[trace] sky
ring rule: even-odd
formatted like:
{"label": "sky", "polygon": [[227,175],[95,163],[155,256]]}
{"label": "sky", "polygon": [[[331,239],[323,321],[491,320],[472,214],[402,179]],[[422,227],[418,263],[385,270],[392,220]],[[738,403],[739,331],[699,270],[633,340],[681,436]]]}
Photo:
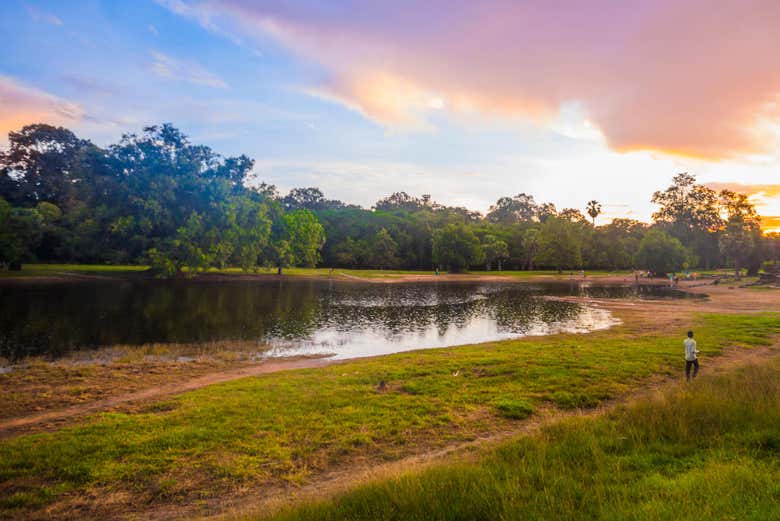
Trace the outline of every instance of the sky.
{"label": "sky", "polygon": [[775,0],[516,1],[404,0],[362,2],[347,0],[71,0],[67,1],[5,0],[0,4],[0,25],[4,46],[0,61],[0,147],[7,147],[7,132],[37,121],[62,125],[102,146],[117,141],[122,134],[170,121],[198,143],[226,156],[244,153],[255,159],[255,176],[285,192],[293,187],[318,186],[330,197],[367,207],[394,191],[431,195],[438,202],[485,211],[500,197],[525,192],[542,201],[582,210],[591,198],[602,202],[601,224],[619,216],[649,221],[652,212],[651,193],[668,186],[675,173],[688,172],[715,189],[730,188],[750,194],[769,228],[780,228],[780,3]]}

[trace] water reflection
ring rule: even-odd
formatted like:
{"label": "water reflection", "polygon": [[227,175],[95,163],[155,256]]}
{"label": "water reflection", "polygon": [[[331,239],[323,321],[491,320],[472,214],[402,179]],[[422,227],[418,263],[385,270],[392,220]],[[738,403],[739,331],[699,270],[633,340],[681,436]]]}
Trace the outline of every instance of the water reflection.
{"label": "water reflection", "polygon": [[[327,352],[339,357],[360,356],[412,349],[488,341],[531,334],[543,334],[559,331],[586,331],[609,326],[614,322],[608,312],[574,303],[542,299],[540,295],[579,295],[619,297],[635,295],[632,287],[570,286],[566,284],[503,284],[499,283],[417,284],[369,284],[307,280],[263,281],[162,281],[134,280],[0,286],[0,356],[13,360],[30,355],[61,356],[72,351],[103,346],[157,342],[192,343],[219,340],[260,340],[270,345],[272,355]],[[656,290],[636,289],[642,293]]]}

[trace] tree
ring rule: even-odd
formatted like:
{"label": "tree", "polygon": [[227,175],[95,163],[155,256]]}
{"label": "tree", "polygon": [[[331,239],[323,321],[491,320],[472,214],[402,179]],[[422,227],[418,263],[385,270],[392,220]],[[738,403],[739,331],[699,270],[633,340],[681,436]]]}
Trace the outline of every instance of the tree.
{"label": "tree", "polygon": [[586,222],[584,215],[582,214],[580,210],[572,208],[565,208],[559,212],[557,216],[562,219],[572,222]]}
{"label": "tree", "polygon": [[538,264],[553,267],[560,271],[564,269],[572,269],[582,265],[581,243],[578,236],[577,224],[551,215],[542,225],[540,229],[538,243],[539,243]]}
{"label": "tree", "polygon": [[4,268],[20,269],[22,261],[34,259],[33,252],[40,239],[43,219],[36,209],[13,207],[0,196],[0,266]]}
{"label": "tree", "polygon": [[636,267],[636,257],[640,243],[646,231],[646,225],[635,220],[627,219],[613,219],[609,225],[596,228],[594,239],[596,243],[595,248],[602,254],[603,263],[598,266],[615,270],[613,269],[624,269]]}
{"label": "tree", "polygon": [[694,176],[687,173],[680,173],[673,178],[673,184],[664,191],[658,191],[653,194],[651,201],[660,207],[653,215],[653,219],[666,231],[675,237],[695,255],[694,263],[700,263],[706,268],[716,264],[719,251],[717,231],[724,225],[720,213],[718,195],[715,191],[705,186],[697,184]]}
{"label": "tree", "polygon": [[284,215],[285,224],[288,235],[289,247],[292,254],[292,262],[305,267],[314,267],[320,259],[319,252],[325,241],[324,229],[312,212],[308,210],[297,210]]}
{"label": "tree", "polygon": [[522,246],[524,254],[524,265],[526,270],[533,270],[535,261],[539,250],[539,237],[540,233],[538,228],[528,228],[522,234]]}
{"label": "tree", "polygon": [[497,200],[496,204],[490,207],[486,219],[492,223],[508,225],[525,222],[533,222],[537,217],[538,209],[533,196],[524,193],[520,193],[513,197],[503,197]]}
{"label": "tree", "polygon": [[14,206],[34,206],[43,200],[63,208],[72,204],[77,185],[90,171],[78,168],[79,159],[83,150],[91,146],[90,142],[79,139],[68,129],[44,124],[27,125],[19,131],[9,133],[9,148],[7,152],[0,154],[0,195]]}
{"label": "tree", "polygon": [[780,272],[780,269],[778,269],[778,260],[780,252],[780,232],[772,232],[765,235],[770,245],[772,253],[771,258],[773,261],[773,266],[772,270],[776,273]]}
{"label": "tree", "polygon": [[601,212],[601,205],[597,200],[592,200],[588,202],[586,207],[588,215],[592,218],[593,225],[595,226],[595,220]]}
{"label": "tree", "polygon": [[283,198],[282,202],[284,209],[290,211],[303,209],[314,210],[321,209],[326,201],[323,193],[319,188],[313,187],[307,188],[296,188],[291,190],[288,195]]}
{"label": "tree", "polygon": [[723,234],[720,236],[720,247],[723,254],[729,258],[733,263],[735,271],[735,276],[739,278],[741,269],[747,262],[753,252],[758,246],[756,243],[755,224],[748,222],[740,215],[732,215],[729,219]]}
{"label": "tree", "polygon": [[662,275],[680,270],[686,262],[687,257],[685,249],[679,240],[660,230],[655,229],[649,231],[643,238],[640,243],[637,258],[639,265],[657,275]]}
{"label": "tree", "polygon": [[430,195],[423,195],[421,199],[411,196],[405,192],[395,192],[389,196],[380,200],[375,204],[374,208],[379,211],[398,211],[415,212],[427,209],[431,210],[436,209],[440,206],[432,200]]}
{"label": "tree", "polygon": [[399,263],[397,256],[397,252],[398,248],[397,244],[386,229],[382,227],[373,238],[371,246],[371,252],[372,264],[380,269],[397,267]]}
{"label": "tree", "polygon": [[459,272],[475,264],[480,264],[483,260],[483,253],[478,239],[471,229],[462,223],[453,223],[433,232],[433,261],[439,265],[445,267],[452,272]]}
{"label": "tree", "polygon": [[497,262],[499,272],[502,268],[502,261],[509,257],[509,249],[506,242],[492,235],[487,235],[482,245],[482,249],[484,254],[486,265],[486,269],[490,271],[493,263]]}
{"label": "tree", "polygon": [[537,213],[539,222],[543,223],[547,221],[550,217],[556,217],[558,214],[556,207],[553,203],[544,203],[538,207],[538,211]]}

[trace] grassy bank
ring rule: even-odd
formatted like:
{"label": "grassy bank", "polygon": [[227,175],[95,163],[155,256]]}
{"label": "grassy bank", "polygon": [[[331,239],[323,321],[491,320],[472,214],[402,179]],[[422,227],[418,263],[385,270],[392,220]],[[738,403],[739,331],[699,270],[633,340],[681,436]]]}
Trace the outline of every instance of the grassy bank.
{"label": "grassy bank", "polygon": [[33,277],[51,277],[70,274],[99,275],[116,275],[142,272],[148,270],[149,266],[137,265],[111,265],[89,264],[23,264],[21,271],[0,271],[0,278]]}
{"label": "grassy bank", "polygon": [[[585,335],[562,335],[422,351],[352,361],[319,369],[299,370],[239,380],[193,391],[132,413],[105,413],[83,424],[54,432],[4,440],[0,445],[0,506],[8,515],[20,517],[54,502],[50,515],[65,515],[78,497],[93,511],[124,510],[156,504],[197,501],[248,488],[304,482],[320,472],[359,461],[385,461],[503,429],[541,407],[590,407],[638,386],[651,374],[679,372],[681,331],[650,332],[626,326]],[[728,346],[754,346],[769,343],[771,334],[780,333],[780,314],[708,315],[697,319],[697,338],[706,357]]]}
{"label": "grassy bank", "polygon": [[651,400],[634,403],[598,419],[567,419],[533,436],[508,443],[474,461],[443,465],[429,470],[367,485],[334,499],[304,506],[273,516],[245,515],[240,519],[309,520],[494,520],[498,519],[615,520],[767,520],[780,518],[780,358],[761,366],[749,366],[715,377],[703,378],[688,386],[680,385]]}
{"label": "grassy bank", "polygon": [[[71,274],[76,275],[101,275],[108,276],[142,272],[148,270],[149,266],[139,265],[62,264],[24,264],[21,271],[0,271],[0,278],[31,277],[51,277]],[[353,277],[369,279],[390,279],[413,275],[434,275],[433,270],[422,270],[334,269],[332,274],[330,268],[284,268],[284,276],[321,278],[334,277]],[[464,275],[498,276],[523,279],[539,277],[558,277],[568,279],[569,271],[559,275],[557,271],[545,270],[535,270],[527,271],[508,270],[504,271],[473,271]],[[586,272],[587,277],[624,276],[629,278],[634,275],[629,271],[610,272],[602,270],[590,270]],[[242,276],[248,273],[238,268],[211,269],[205,273]],[[276,268],[261,268],[248,274],[274,275],[278,272]],[[580,272],[576,270],[575,274],[578,278]]]}

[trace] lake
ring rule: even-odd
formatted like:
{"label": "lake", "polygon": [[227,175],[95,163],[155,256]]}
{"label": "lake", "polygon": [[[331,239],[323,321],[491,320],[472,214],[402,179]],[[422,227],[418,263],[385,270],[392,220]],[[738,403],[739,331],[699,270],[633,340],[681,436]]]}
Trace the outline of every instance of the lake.
{"label": "lake", "polygon": [[523,283],[469,282],[376,284],[323,280],[211,280],[167,281],[140,279],[0,285],[0,356],[13,361],[29,356],[60,357],[71,353],[105,346],[156,343],[200,343],[224,340],[257,342],[257,352],[263,356],[284,356],[304,354],[327,354],[337,358],[345,358],[561,332],[585,332],[609,327],[617,322],[608,311],[583,304],[543,298],[547,296],[635,297],[650,298],[673,296],[668,290],[652,286],[626,286],[568,283]]}

